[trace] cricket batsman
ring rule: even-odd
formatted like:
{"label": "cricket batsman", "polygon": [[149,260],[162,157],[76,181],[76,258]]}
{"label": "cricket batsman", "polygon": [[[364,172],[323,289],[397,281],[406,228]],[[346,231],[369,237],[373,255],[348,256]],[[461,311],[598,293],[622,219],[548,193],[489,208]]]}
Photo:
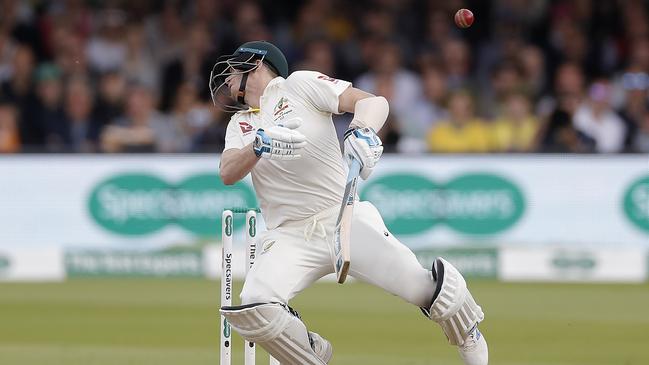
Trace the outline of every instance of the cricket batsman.
{"label": "cricket batsman", "polygon": [[[348,165],[354,160],[360,164],[360,178],[368,179],[381,156],[384,148],[377,134],[388,117],[389,107],[386,99],[355,88],[348,82],[310,71],[296,71],[289,75],[286,58],[276,46],[263,40],[242,44],[233,54],[220,57],[210,76],[210,88],[215,104],[234,111],[227,128],[225,145],[220,164],[220,175],[224,184],[233,184],[250,173],[268,230],[258,236],[258,257],[247,277],[241,293],[242,306],[224,307],[220,309],[235,331],[247,340],[259,344],[284,365],[328,365],[333,353],[332,345],[317,333],[308,331],[297,312],[288,306],[289,301],[320,278],[334,271],[332,240],[346,182]],[[427,317],[441,326],[450,344],[457,346],[461,359],[468,365],[488,365],[488,346],[477,325],[485,318],[482,309],[476,303],[459,271],[443,258],[437,258],[429,271],[422,267],[412,252],[388,231],[377,209],[369,202],[356,202],[351,221],[351,255],[349,274],[358,280],[372,284],[420,308]],[[331,114],[354,113],[353,119],[345,135],[342,155]],[[224,97],[232,98],[238,104],[223,103]]]}

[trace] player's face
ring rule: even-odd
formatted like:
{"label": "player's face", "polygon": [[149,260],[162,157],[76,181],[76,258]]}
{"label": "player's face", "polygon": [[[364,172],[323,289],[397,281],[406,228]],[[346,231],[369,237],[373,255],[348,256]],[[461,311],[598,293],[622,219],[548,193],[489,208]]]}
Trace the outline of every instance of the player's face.
{"label": "player's face", "polygon": [[235,100],[237,100],[237,96],[239,89],[241,81],[242,75],[238,73],[231,69],[230,72],[234,72],[230,76],[226,78],[226,84],[229,89],[230,93],[230,96]]}
{"label": "player's face", "polygon": [[246,83],[245,90],[243,91],[248,91],[255,88],[256,80],[256,72],[262,61],[257,61],[255,66],[249,69],[244,71],[240,70],[230,67],[226,70],[229,75],[225,80],[225,85],[228,87],[230,96],[233,100],[238,101],[238,97],[242,79],[245,73],[248,77]]}

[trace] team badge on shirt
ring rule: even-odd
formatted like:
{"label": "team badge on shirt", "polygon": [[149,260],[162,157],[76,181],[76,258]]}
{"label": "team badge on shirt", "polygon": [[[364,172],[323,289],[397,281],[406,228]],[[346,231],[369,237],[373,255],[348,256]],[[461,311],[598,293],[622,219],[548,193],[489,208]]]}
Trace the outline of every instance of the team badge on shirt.
{"label": "team badge on shirt", "polygon": [[286,115],[291,112],[292,112],[292,109],[288,98],[284,97],[281,97],[279,101],[277,103],[273,111],[273,117],[274,121],[281,119]]}

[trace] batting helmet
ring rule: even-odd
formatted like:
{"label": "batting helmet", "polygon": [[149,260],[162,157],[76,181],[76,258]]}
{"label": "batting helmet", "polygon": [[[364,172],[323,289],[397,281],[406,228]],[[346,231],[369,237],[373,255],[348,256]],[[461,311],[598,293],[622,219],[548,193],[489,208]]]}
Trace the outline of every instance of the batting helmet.
{"label": "batting helmet", "polygon": [[[212,70],[209,85],[213,100],[216,106],[219,104],[216,96],[219,90],[224,84],[227,77],[233,74],[246,74],[256,68],[260,60],[279,76],[288,77],[288,64],[286,58],[279,48],[267,41],[251,41],[243,44],[232,54],[219,57]],[[244,104],[242,95],[237,102]],[[241,87],[245,89],[245,80]]]}

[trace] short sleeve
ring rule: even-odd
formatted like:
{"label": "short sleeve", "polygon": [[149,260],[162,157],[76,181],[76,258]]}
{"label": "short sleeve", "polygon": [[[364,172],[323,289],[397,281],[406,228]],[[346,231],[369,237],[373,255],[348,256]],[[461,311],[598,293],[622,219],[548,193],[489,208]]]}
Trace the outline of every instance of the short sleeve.
{"label": "short sleeve", "polygon": [[230,149],[240,149],[245,146],[244,141],[239,128],[239,124],[234,115],[228,124],[225,137],[225,144],[224,151]]}
{"label": "short sleeve", "polygon": [[333,78],[318,72],[310,71],[296,71],[289,76],[286,83],[287,87],[294,93],[304,98],[319,110],[325,112],[339,114],[338,108],[339,104],[339,97],[347,88],[351,86],[350,82]]}

